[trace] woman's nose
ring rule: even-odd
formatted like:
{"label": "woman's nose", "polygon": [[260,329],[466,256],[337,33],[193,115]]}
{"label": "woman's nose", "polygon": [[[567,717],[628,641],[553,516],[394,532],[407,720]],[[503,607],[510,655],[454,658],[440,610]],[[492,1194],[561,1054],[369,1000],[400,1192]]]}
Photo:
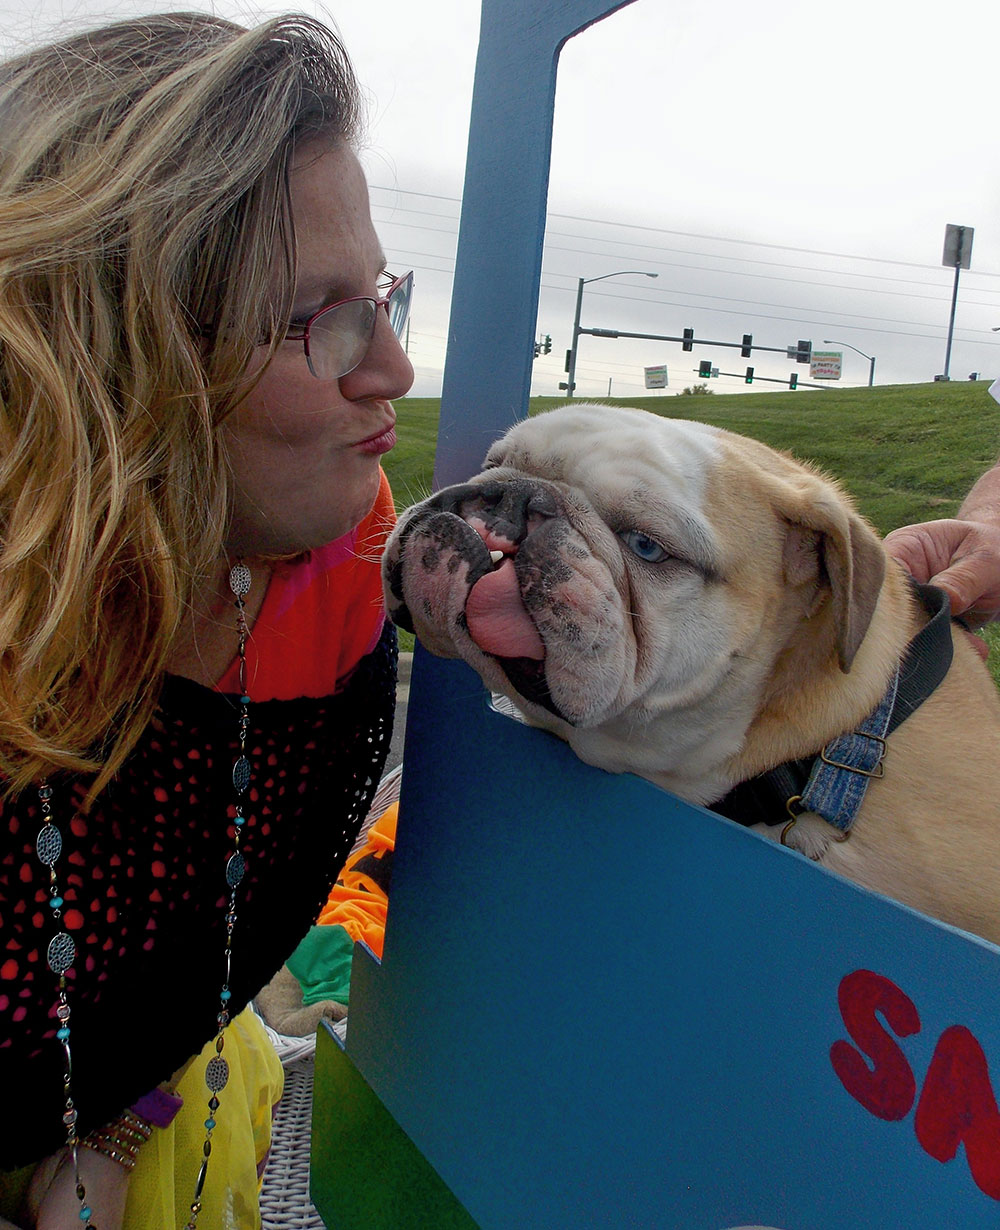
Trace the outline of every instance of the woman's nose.
{"label": "woman's nose", "polygon": [[378,311],[374,335],[364,359],[353,371],[340,378],[341,393],[346,399],[354,401],[373,399],[391,400],[403,396],[412,386],[414,375],[412,365],[389,322],[387,313],[381,307]]}

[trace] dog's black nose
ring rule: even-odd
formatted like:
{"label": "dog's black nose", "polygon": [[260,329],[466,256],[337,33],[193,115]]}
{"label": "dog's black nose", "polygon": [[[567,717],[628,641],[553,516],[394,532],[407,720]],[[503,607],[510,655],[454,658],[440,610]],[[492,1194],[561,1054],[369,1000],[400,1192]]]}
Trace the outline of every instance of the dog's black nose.
{"label": "dog's black nose", "polygon": [[477,484],[463,484],[443,489],[429,501],[429,505],[461,517],[466,521],[471,515],[481,518],[492,532],[517,544],[521,543],[527,535],[530,519],[556,517],[560,511],[554,494],[546,488],[530,481],[518,478],[487,480]]}

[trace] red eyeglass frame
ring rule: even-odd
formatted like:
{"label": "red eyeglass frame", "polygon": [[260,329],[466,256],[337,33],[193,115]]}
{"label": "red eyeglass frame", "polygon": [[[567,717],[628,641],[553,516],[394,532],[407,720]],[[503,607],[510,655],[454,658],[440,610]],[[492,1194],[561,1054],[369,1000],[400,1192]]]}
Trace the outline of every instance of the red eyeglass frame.
{"label": "red eyeglass frame", "polygon": [[[323,306],[309,318],[299,332],[286,331],[283,340],[303,341],[306,359],[314,376],[309,349],[310,330],[317,319],[332,310],[353,302],[367,301],[375,306],[372,333],[369,338],[369,345],[374,335],[374,322],[378,322],[377,312],[380,307],[384,308],[392,324],[390,312],[390,300],[399,287],[408,281],[411,283],[411,294],[407,296],[407,309],[398,333],[393,326],[393,330],[398,340],[409,313],[409,305],[412,292],[413,270],[393,279],[383,296],[378,298],[364,295],[346,297]],[[347,374],[363,361],[364,354],[357,364],[331,379],[338,379]]]}

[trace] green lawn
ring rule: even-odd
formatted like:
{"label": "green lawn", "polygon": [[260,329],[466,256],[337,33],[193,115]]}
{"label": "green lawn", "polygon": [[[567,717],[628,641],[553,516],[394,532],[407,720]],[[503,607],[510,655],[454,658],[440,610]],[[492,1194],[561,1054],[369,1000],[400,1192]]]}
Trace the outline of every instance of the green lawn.
{"label": "green lawn", "polygon": [[[638,406],[669,417],[696,419],[746,434],[814,463],[838,478],[853,495],[862,511],[882,533],[909,522],[953,515],[969,486],[1000,454],[1000,407],[986,394],[987,382],[939,383],[868,388],[783,391],[750,394],[606,399],[605,404]],[[383,461],[400,508],[430,493],[440,399],[405,398],[396,403],[399,443]],[[529,412],[534,414],[566,402],[555,397],[532,399]],[[1000,665],[991,661],[995,676],[1000,677]],[[1000,647],[991,656],[1000,659]]]}
{"label": "green lawn", "polygon": [[[814,463],[839,478],[854,495],[864,513],[883,533],[910,521],[950,515],[977,476],[1000,454],[1000,407],[986,394],[986,382],[943,383],[852,389],[804,390],[732,395],[607,399],[606,405],[635,405],[667,416],[698,419],[752,436]],[[384,460],[399,508],[430,492],[440,399],[407,398],[397,402],[399,444]],[[531,415],[565,403],[563,398],[535,398],[530,403]]]}

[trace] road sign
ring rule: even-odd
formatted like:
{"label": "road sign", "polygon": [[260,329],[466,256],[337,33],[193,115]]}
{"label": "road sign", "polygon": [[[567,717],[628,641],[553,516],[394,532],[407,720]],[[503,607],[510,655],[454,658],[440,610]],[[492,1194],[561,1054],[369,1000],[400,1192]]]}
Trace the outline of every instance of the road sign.
{"label": "road sign", "polygon": [[841,380],[843,355],[842,351],[813,351],[811,356],[810,369],[810,378],[822,380]]}
{"label": "road sign", "polygon": [[969,269],[971,264],[971,255],[974,232],[974,228],[952,224],[947,224],[943,251],[942,264],[950,268]]}
{"label": "road sign", "polygon": [[666,364],[644,368],[645,378],[645,388],[650,389],[664,388],[668,387],[668,370]]}

